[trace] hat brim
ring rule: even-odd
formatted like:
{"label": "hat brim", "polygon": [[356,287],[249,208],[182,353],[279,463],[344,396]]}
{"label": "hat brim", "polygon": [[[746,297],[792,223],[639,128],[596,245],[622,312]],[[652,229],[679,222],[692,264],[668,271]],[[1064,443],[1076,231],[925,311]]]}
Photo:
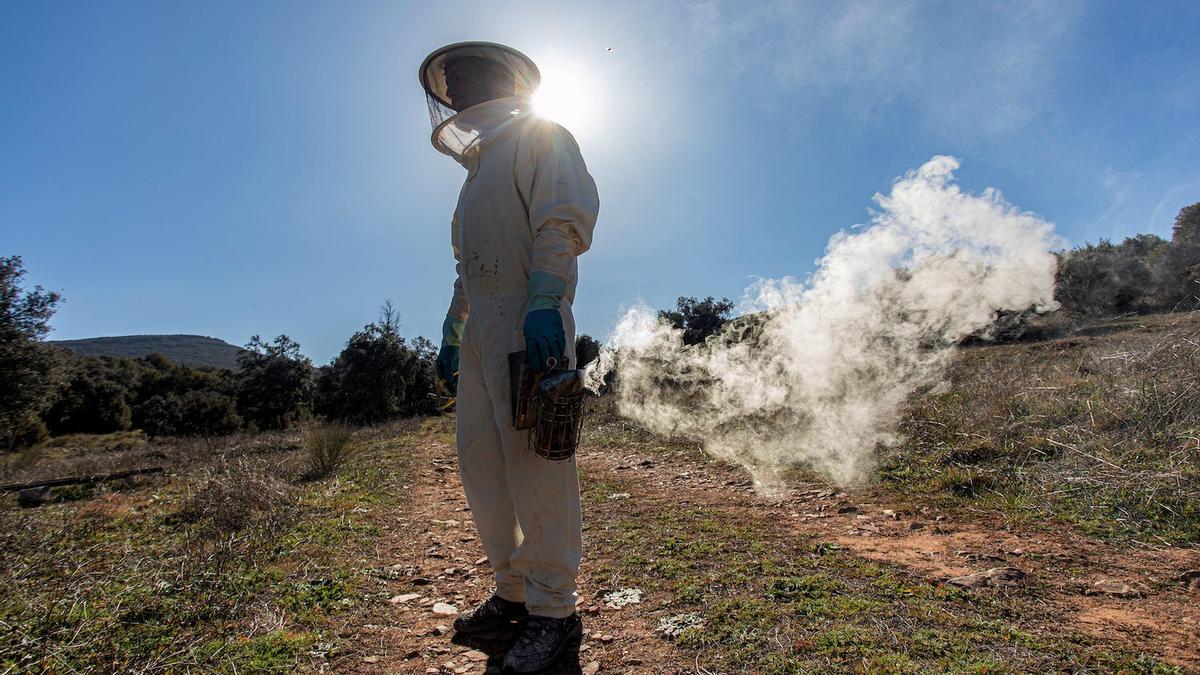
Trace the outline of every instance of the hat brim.
{"label": "hat brim", "polygon": [[540,72],[532,60],[521,52],[501,44],[486,42],[464,42],[448,45],[432,52],[422,63],[419,70],[420,83],[429,97],[450,108],[454,107],[448,96],[444,68],[444,64],[449,60],[466,56],[483,58],[499,63],[507,67],[514,75],[515,95],[523,97],[531,97],[540,85]]}

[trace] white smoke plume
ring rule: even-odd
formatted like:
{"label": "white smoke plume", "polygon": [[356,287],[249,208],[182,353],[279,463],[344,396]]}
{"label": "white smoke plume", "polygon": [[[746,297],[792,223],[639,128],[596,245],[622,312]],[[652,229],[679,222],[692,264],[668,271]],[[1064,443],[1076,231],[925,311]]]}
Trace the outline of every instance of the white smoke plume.
{"label": "white smoke plume", "polygon": [[1056,260],[1051,250],[1062,245],[1051,223],[1013,206],[991,187],[976,195],[962,191],[954,182],[957,158],[937,156],[895,181],[889,195],[874,195],[878,207],[865,229],[834,234],[817,269],[805,283],[791,278],[761,281],[748,288],[739,308],[746,314],[703,345],[684,347],[680,334],[644,306],[629,311],[618,324],[590,377],[594,383],[616,362],[618,411],[653,431],[701,441],[707,452],[745,466],[761,487],[770,488],[785,469],[802,465],[841,485],[860,482],[870,474],[877,445],[894,442],[898,411],[910,393],[940,383],[959,340],[990,325],[999,310],[1052,309]]}

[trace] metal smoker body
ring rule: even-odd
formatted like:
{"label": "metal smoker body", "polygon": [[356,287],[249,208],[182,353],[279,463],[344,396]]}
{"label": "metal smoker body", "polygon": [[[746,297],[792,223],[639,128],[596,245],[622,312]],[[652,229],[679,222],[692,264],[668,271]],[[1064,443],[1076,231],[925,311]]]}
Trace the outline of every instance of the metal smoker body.
{"label": "metal smoker body", "polygon": [[529,448],[540,456],[555,461],[568,459],[575,454],[580,440],[582,426],[585,371],[561,368],[540,374],[524,366],[525,352],[518,352],[509,355],[513,424],[516,429],[529,429]]}

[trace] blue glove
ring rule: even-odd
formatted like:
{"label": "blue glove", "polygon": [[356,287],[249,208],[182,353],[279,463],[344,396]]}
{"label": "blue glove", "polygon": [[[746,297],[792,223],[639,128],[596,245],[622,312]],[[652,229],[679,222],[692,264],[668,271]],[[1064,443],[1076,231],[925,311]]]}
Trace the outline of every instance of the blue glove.
{"label": "blue glove", "polygon": [[528,297],[524,322],[524,334],[526,345],[526,365],[536,372],[546,372],[555,367],[564,367],[566,340],[561,316],[558,309],[566,291],[566,283],[551,273],[536,270],[531,276],[527,292]]}
{"label": "blue glove", "polygon": [[564,367],[565,335],[561,316],[557,309],[538,309],[527,313],[524,320],[524,331],[526,346],[526,365],[536,372],[545,372],[557,367]]}
{"label": "blue glove", "polygon": [[458,377],[461,339],[465,323],[462,319],[447,316],[443,324],[443,336],[436,362],[436,375],[451,394],[456,393]]}

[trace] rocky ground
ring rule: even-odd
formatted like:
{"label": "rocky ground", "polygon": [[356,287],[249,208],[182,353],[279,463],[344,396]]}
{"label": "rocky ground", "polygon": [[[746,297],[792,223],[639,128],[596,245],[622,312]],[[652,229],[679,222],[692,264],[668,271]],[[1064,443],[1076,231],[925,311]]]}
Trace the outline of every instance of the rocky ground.
{"label": "rocky ground", "polygon": [[[776,671],[1067,670],[1151,672],[1200,669],[1200,572],[1200,555],[1195,548],[1115,546],[1080,534],[1067,525],[1044,521],[1015,524],[994,513],[924,509],[916,499],[891,496],[882,488],[850,493],[814,483],[769,496],[757,494],[743,474],[686,448],[613,446],[611,435],[581,451],[586,528],[580,606],[586,624],[583,643],[558,672],[625,673]],[[395,515],[377,514],[392,525],[376,548],[376,561],[387,577],[378,607],[356,625],[345,625],[339,642],[349,647],[329,663],[335,671],[459,673],[496,672],[509,636],[472,642],[456,639],[447,631],[454,614],[486,598],[491,589],[489,572],[462,493],[445,419],[418,437],[408,502]],[[765,595],[748,572],[770,576]],[[764,596],[774,607],[753,616]],[[742,653],[740,643],[750,643],[755,653]]]}

